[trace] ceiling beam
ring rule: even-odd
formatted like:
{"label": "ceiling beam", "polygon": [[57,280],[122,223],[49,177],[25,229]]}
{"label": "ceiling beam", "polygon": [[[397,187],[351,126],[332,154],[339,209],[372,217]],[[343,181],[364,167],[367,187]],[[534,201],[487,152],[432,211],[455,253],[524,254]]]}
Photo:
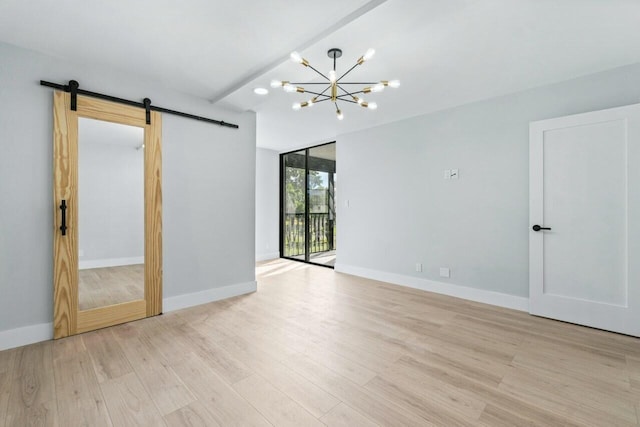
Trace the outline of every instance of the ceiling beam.
{"label": "ceiling beam", "polygon": [[[301,51],[313,45],[344,26],[348,24],[382,4],[388,0],[371,0],[364,5],[347,15],[313,37],[291,50]],[[215,103],[223,99],[262,75],[272,70],[289,59],[290,50],[284,55],[279,57],[247,76],[241,78],[209,98],[209,102]]]}

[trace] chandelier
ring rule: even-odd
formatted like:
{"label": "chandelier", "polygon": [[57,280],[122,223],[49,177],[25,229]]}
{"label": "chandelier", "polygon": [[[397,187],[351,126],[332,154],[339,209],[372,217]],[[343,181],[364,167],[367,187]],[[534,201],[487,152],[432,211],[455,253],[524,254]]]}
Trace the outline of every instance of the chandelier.
{"label": "chandelier", "polygon": [[[343,120],[344,115],[339,106],[340,102],[352,103],[375,111],[378,105],[374,102],[367,102],[362,98],[362,94],[376,93],[381,92],[387,87],[397,88],[400,84],[398,80],[383,80],[376,82],[348,82],[342,80],[354,69],[372,58],[375,53],[375,49],[368,49],[366,53],[357,60],[355,64],[339,77],[337,77],[336,62],[342,55],[342,49],[332,48],[327,51],[328,57],[333,59],[333,69],[326,75],[314,68],[306,59],[302,58],[298,52],[293,52],[290,56],[291,60],[312,70],[327,81],[321,82],[294,82],[274,80],[270,83],[273,88],[282,87],[287,93],[307,93],[313,96],[305,102],[295,102],[292,107],[296,111],[328,100],[335,105],[337,120]],[[325,86],[323,90],[313,91],[304,88],[311,85]]]}

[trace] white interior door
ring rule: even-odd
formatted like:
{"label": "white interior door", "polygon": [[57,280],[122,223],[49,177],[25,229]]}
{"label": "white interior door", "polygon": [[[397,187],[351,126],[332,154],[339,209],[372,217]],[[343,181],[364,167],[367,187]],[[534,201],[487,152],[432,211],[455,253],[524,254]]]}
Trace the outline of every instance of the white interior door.
{"label": "white interior door", "polygon": [[530,313],[556,319],[636,336],[640,336],[640,104],[530,123]]}

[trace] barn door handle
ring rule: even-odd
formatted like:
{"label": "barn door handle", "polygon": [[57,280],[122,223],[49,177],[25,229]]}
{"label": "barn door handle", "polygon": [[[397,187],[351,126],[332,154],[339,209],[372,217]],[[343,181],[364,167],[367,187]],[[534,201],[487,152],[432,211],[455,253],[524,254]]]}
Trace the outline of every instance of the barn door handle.
{"label": "barn door handle", "polygon": [[61,213],[61,226],[59,227],[61,231],[61,233],[64,237],[66,234],[67,227],[66,224],[66,213],[67,207],[66,200],[62,199],[60,207]]}
{"label": "barn door handle", "polygon": [[535,224],[537,225],[533,225],[532,229],[537,232],[543,230],[551,230],[551,228],[549,227],[540,227],[542,226]]}

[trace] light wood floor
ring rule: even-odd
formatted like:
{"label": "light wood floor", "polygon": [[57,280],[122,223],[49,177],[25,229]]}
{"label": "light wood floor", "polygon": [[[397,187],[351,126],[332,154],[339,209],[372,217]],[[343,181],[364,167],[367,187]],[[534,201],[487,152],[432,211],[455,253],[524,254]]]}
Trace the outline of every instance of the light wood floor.
{"label": "light wood floor", "polygon": [[331,266],[335,266],[336,254],[336,250],[327,251],[318,253],[310,254],[310,261],[317,264],[321,264]]}
{"label": "light wood floor", "polygon": [[122,266],[86,269],[79,270],[79,309],[84,310],[106,306],[136,300],[144,299],[144,264]]}
{"label": "light wood floor", "polygon": [[275,261],[258,265],[259,292],[69,338],[0,352],[0,426],[49,425],[73,426],[186,425],[224,426],[237,425],[345,426],[458,425],[512,426],[637,425],[640,408],[640,340],[540,318],[521,313],[340,274],[326,268],[291,262]]}

